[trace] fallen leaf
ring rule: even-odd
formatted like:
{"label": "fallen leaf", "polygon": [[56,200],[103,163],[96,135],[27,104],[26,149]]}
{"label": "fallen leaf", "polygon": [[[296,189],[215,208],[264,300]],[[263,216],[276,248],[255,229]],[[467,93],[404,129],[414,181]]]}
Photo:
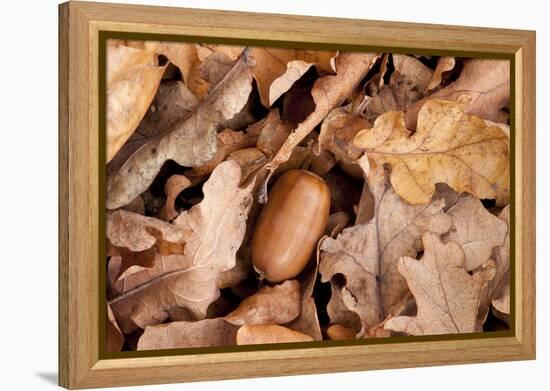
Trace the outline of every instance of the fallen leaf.
{"label": "fallen leaf", "polygon": [[356,333],[353,329],[337,324],[328,326],[327,333],[329,339],[334,340],[340,340],[355,339]]}
{"label": "fallen leaf", "polygon": [[455,66],[455,57],[442,56],[438,58],[437,64],[434,72],[426,88],[428,90],[432,90],[440,86],[442,82],[442,78],[444,73],[452,70]]}
{"label": "fallen leaf", "polygon": [[[315,104],[315,110],[302,122],[293,130],[268,166],[268,170],[272,172],[280,165],[289,159],[294,149],[326,116],[332,109],[342,104],[353,90],[365,76],[379,56],[377,54],[369,53],[342,53],[336,59],[336,68],[338,73],[335,75],[330,75],[319,78],[314,84],[311,94]],[[268,200],[261,200],[262,203]]]}
{"label": "fallen leaf", "polygon": [[218,126],[225,120],[230,119],[241,110],[248,100],[252,87],[252,70],[255,62],[245,53],[225,77],[197,107],[195,111],[186,119],[180,122],[169,132],[146,143],[127,160],[118,173],[109,179],[107,187],[107,209],[115,209],[128,203],[148,188],[164,163],[170,159],[182,166],[194,167],[205,163],[215,155],[217,142],[216,135]]}
{"label": "fallen leaf", "polygon": [[202,60],[203,61],[198,60],[189,68],[189,88],[198,99],[202,100],[229,71],[234,65],[235,61],[223,53],[219,52],[215,52]]}
{"label": "fallen leaf", "polygon": [[252,47],[250,55],[256,59],[258,66],[255,70],[255,76],[262,103],[265,107],[269,107],[301,77],[305,74],[310,67],[315,66],[325,72],[333,73],[341,70],[333,63],[338,53],[333,51],[315,51],[299,49],[269,48],[263,47]]}
{"label": "fallen leaf", "polygon": [[121,331],[115,319],[109,304],[107,304],[107,322],[106,329],[107,327],[106,338],[106,352],[118,352],[122,349],[124,342],[124,336]]}
{"label": "fallen leaf", "polygon": [[197,55],[197,51],[194,44],[182,42],[171,42],[147,41],[145,46],[164,56],[173,64],[178,67],[182,75],[182,77],[186,85],[189,85],[189,72],[191,67],[198,58]]}
{"label": "fallen leaf", "polygon": [[476,326],[476,319],[481,295],[483,290],[494,275],[494,263],[489,263],[487,267],[471,276],[464,268],[464,254],[459,245],[453,242],[444,244],[435,234],[428,232],[423,235],[424,253],[420,261],[407,257],[400,257],[398,264],[398,270],[406,279],[409,287],[416,299],[418,311],[416,316],[400,316],[389,319],[385,324],[386,329],[413,335],[426,335],[460,333],[469,333],[479,331]]}
{"label": "fallen leaf", "polygon": [[274,343],[280,343],[303,342],[313,341],[313,338],[304,334],[279,325],[244,325],[239,328],[236,337],[237,345],[267,344]]}
{"label": "fallen leaf", "polygon": [[379,164],[388,163],[391,167],[391,182],[396,192],[410,204],[424,204],[430,201],[435,189],[435,183],[444,182],[458,192],[469,192],[481,199],[496,199],[499,204],[507,203],[509,196],[509,139],[500,127],[487,125],[481,118],[464,113],[465,103],[439,100],[429,100],[424,105],[418,116],[418,129],[412,136],[405,126],[402,112],[386,112],[377,119],[372,129],[365,129],[358,133],[354,140],[355,145],[364,148],[370,161]]}
{"label": "fallen leaf", "polygon": [[330,214],[328,220],[325,230],[326,235],[334,238],[348,225],[349,221],[349,216],[344,212],[335,212],[337,213]]}
{"label": "fallen leaf", "polygon": [[204,319],[195,322],[179,321],[145,327],[144,333],[140,338],[138,343],[137,350],[173,349],[178,348],[208,347],[231,346],[236,344],[236,338],[238,327],[221,319]]}
{"label": "fallen leaf", "polygon": [[483,59],[471,59],[466,61],[458,79],[446,87],[432,94],[425,99],[418,102],[407,110],[405,118],[407,128],[414,130],[417,124],[417,117],[426,100],[436,98],[448,100],[458,100],[463,96],[468,96],[470,100],[469,104],[464,107],[467,114],[475,115],[488,120],[497,121],[500,117],[500,110],[509,103],[510,91],[510,60]]}
{"label": "fallen leaf", "polygon": [[249,130],[259,134],[257,141],[256,147],[266,155],[270,160],[275,155],[284,143],[291,131],[290,125],[284,123],[281,119],[278,110],[275,109],[270,111],[267,117],[250,127]]}
{"label": "fallen leaf", "polygon": [[300,283],[295,280],[288,280],[280,284],[272,287],[266,286],[262,288],[255,294],[243,300],[236,310],[235,310],[223,318],[234,325],[255,324],[282,324],[287,323],[295,319],[300,314]]}
{"label": "fallen leaf", "polygon": [[417,89],[419,93],[423,93],[426,89],[433,75],[433,71],[413,56],[398,54],[393,54],[392,57],[395,70],[401,75],[405,77],[408,82]]}
{"label": "fallen leaf", "polygon": [[108,40],[107,48],[107,162],[109,162],[134,131],[145,114],[155,94],[166,67],[158,65],[157,55],[155,51],[145,48],[136,48],[127,46],[117,41]]}
{"label": "fallen leaf", "polygon": [[257,148],[245,148],[232,152],[227,158],[227,160],[234,161],[238,163],[241,168],[242,175],[241,178],[241,184],[246,183],[260,168],[264,167],[268,160],[266,156]]}
{"label": "fallen leaf", "polygon": [[347,163],[354,163],[362,154],[363,150],[353,144],[353,139],[360,130],[371,127],[372,123],[367,120],[358,113],[351,111],[351,105],[345,106],[331,110],[321,124],[318,146],[314,153],[318,154],[325,149],[333,153],[338,161],[343,161]]}
{"label": "fallen leaf", "polygon": [[181,81],[168,81],[160,84],[154,99],[138,127],[111,160],[107,167],[108,177],[116,174],[129,157],[147,142],[168,131],[178,122],[189,116],[196,107],[198,103],[197,99],[187,88]]}
{"label": "fallen leaf", "polygon": [[109,300],[122,332],[128,333],[138,328],[159,323],[168,317],[167,309],[176,306],[185,307],[198,319],[204,318],[209,304],[215,301],[219,295],[217,284],[219,275],[235,266],[235,255],[241,244],[245,233],[247,215],[252,202],[252,184],[244,188],[239,188],[240,178],[240,167],[234,162],[222,162],[214,171],[203,187],[204,198],[201,203],[181,213],[172,224],[185,234],[185,245],[184,254],[164,257],[156,261],[154,270],[129,275],[140,284]]}
{"label": "fallen leaf", "polygon": [[[510,313],[510,228],[508,227],[504,243],[496,249],[495,257],[496,267],[496,275],[489,285],[488,296],[492,298],[492,304],[495,309],[501,313],[509,315]],[[502,211],[499,216],[500,219],[507,223],[509,227],[510,213],[510,207],[506,206]]]}
{"label": "fallen leaf", "polygon": [[[362,323],[362,333],[379,323],[390,314],[394,314],[408,291],[406,282],[397,271],[396,263],[400,256],[415,256],[422,248],[421,236],[427,231],[439,234],[447,232],[451,226],[451,219],[442,212],[443,201],[437,201],[423,205],[411,205],[401,199],[387,182],[383,173],[371,171],[369,179],[369,187],[374,199],[375,215],[368,223],[360,224],[345,229],[334,239],[326,238],[321,245],[321,256],[320,271],[323,283],[329,281],[337,274],[342,274],[346,280],[341,293],[343,301],[348,310],[357,313]],[[332,323],[342,323],[335,320],[331,318]]]}
{"label": "fallen leaf", "polygon": [[151,248],[160,241],[175,243],[184,243],[186,240],[185,233],[180,229],[168,223],[153,217],[144,216],[121,209],[107,214],[106,234],[109,241],[113,246],[126,248],[134,252],[139,252]]}
{"label": "fallen leaf", "polygon": [[245,132],[238,131],[234,131],[230,129],[225,129],[217,135],[217,149],[215,154],[209,161],[186,172],[186,175],[192,178],[198,178],[211,173],[217,165],[218,165],[223,161],[233,152],[245,148],[253,147],[255,145],[258,138],[258,134],[255,129],[250,129]]}
{"label": "fallen leaf", "polygon": [[504,244],[504,239],[508,229],[506,223],[486,210],[478,199],[468,194],[459,197],[458,201],[453,207],[449,209],[447,213],[452,219],[453,223],[453,227],[445,237],[445,240],[450,240],[460,245],[465,255],[464,267],[467,271],[471,271],[479,267],[484,263],[491,258],[491,254],[494,248]]}
{"label": "fallen leaf", "polygon": [[301,304],[298,316],[293,320],[285,325],[291,329],[310,336],[315,340],[322,340],[322,335],[317,312],[317,309],[313,295],[315,283],[317,279],[318,269],[318,248],[315,262],[310,262],[306,268],[298,276],[301,285],[300,300]]}
{"label": "fallen leaf", "polygon": [[184,190],[191,185],[191,181],[187,177],[183,175],[173,175],[166,181],[165,186],[166,201],[159,213],[159,217],[164,220],[169,221],[173,220],[179,214],[175,208],[175,202],[178,195]]}

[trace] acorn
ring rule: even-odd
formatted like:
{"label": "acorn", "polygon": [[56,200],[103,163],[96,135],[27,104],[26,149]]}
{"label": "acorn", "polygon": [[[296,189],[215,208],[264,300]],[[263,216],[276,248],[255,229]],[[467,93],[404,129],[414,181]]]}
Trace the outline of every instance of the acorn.
{"label": "acorn", "polygon": [[325,229],[328,219],[330,208],[330,192],[328,186],[322,178],[308,171],[295,169],[288,171],[279,177],[270,190],[267,203],[262,209],[253,234],[251,245],[251,258],[256,271],[264,278],[271,282],[278,282],[295,277],[304,269]]}

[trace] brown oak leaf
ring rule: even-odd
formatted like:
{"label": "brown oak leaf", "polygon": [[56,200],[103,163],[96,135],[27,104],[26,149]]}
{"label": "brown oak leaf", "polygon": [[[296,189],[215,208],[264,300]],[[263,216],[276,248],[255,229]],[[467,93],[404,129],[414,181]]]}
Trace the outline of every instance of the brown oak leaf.
{"label": "brown oak leaf", "polygon": [[150,350],[200,347],[208,347],[231,346],[236,344],[236,338],[238,327],[222,319],[205,319],[192,322],[184,321],[172,322],[151,326],[147,326],[139,339],[137,350]]}
{"label": "brown oak leaf", "polygon": [[305,342],[313,341],[313,337],[279,325],[244,325],[239,328],[236,337],[237,345],[266,344],[277,343]]}
{"label": "brown oak leaf", "polygon": [[166,66],[159,66],[156,52],[152,49],[127,46],[125,42],[116,40],[108,40],[107,47],[107,160],[108,163],[132,134],[145,114],[156,92]]}
{"label": "brown oak leaf", "polygon": [[443,76],[444,73],[452,70],[455,66],[456,61],[454,57],[443,56],[438,58],[437,64],[433,74],[426,88],[428,90],[432,90],[440,86],[442,82]]}
{"label": "brown oak leaf", "polygon": [[464,108],[466,113],[478,116],[487,120],[498,122],[502,115],[500,110],[509,103],[510,89],[510,60],[483,59],[471,59],[466,61],[458,79],[446,87],[432,94],[428,97],[418,102],[407,110],[405,117],[406,124],[409,129],[414,130],[417,124],[417,117],[426,100],[436,98],[448,100],[457,100],[464,95],[470,98],[468,105]]}
{"label": "brown oak leaf", "polygon": [[252,88],[252,70],[255,64],[246,51],[232,69],[196,108],[194,112],[188,117],[174,126],[172,130],[146,143],[130,157],[116,174],[109,178],[107,186],[107,208],[115,209],[128,203],[148,188],[164,163],[170,159],[183,166],[194,167],[205,163],[213,157],[216,151],[217,142],[216,133],[222,122],[235,116],[246,104]]}
{"label": "brown oak leaf", "polygon": [[169,221],[173,220],[179,214],[175,208],[175,202],[177,197],[182,191],[191,186],[191,182],[186,176],[182,175],[173,175],[166,181],[165,186],[166,201],[162,208],[160,209],[159,213],[159,217],[164,220]]}
{"label": "brown oak leaf", "polygon": [[391,167],[390,180],[396,192],[410,204],[425,204],[431,200],[437,182],[444,182],[458,192],[469,192],[481,199],[496,199],[498,204],[506,204],[509,197],[509,139],[499,126],[490,126],[481,118],[466,114],[464,102],[428,100],[419,113],[417,130],[413,135],[405,126],[402,112],[386,112],[376,120],[373,128],[363,130],[356,135],[354,142],[357,146],[364,148],[370,162],[381,164],[388,163]]}
{"label": "brown oak leaf", "polygon": [[[492,304],[495,309],[504,314],[510,314],[510,228],[508,227],[504,243],[496,249],[495,259],[496,265],[496,275],[489,286],[489,296],[492,297]],[[509,225],[510,215],[510,207],[506,206],[498,217]]]}
{"label": "brown oak leaf", "polygon": [[243,300],[237,308],[223,318],[234,325],[255,324],[283,324],[291,321],[299,315],[300,311],[300,283],[295,280],[287,280],[281,284],[271,287],[267,286],[263,287],[255,294]]}
{"label": "brown oak leaf", "polygon": [[386,329],[413,335],[426,335],[460,333],[469,333],[479,331],[476,323],[478,310],[482,292],[494,275],[495,267],[492,261],[487,263],[484,268],[471,275],[464,268],[465,256],[459,245],[453,242],[444,243],[433,233],[427,232],[423,235],[424,253],[420,261],[407,257],[400,257],[398,264],[398,270],[406,279],[410,289],[416,299],[418,311],[416,316],[399,316],[388,319],[385,323]]}
{"label": "brown oak leaf", "polygon": [[217,282],[219,275],[235,266],[235,255],[241,244],[245,233],[247,216],[251,205],[253,184],[240,189],[240,169],[237,163],[228,161],[219,164],[203,187],[204,199],[189,210],[181,213],[172,224],[185,234],[185,245],[184,254],[164,257],[159,255],[154,268],[129,275],[137,284],[110,300],[110,304],[122,331],[126,333],[131,332],[137,328],[160,323],[168,317],[167,309],[178,306],[186,308],[197,319],[205,318],[208,305],[219,297]]}
{"label": "brown oak leaf", "polygon": [[448,210],[447,214],[452,217],[453,223],[453,227],[445,237],[446,240],[450,240],[460,245],[465,255],[465,259],[464,266],[467,271],[471,271],[479,267],[488,260],[491,259],[491,255],[494,248],[503,245],[505,236],[507,232],[507,224],[503,221],[486,210],[478,199],[468,194],[463,194],[453,207]]}
{"label": "brown oak leaf", "polygon": [[[326,238],[321,245],[321,256],[320,271],[324,282],[329,281],[337,274],[342,274],[347,282],[341,287],[341,296],[347,309],[358,314],[362,323],[362,333],[377,325],[390,314],[395,314],[396,309],[401,307],[401,303],[406,296],[408,291],[406,282],[397,270],[397,261],[400,256],[415,256],[422,248],[421,236],[426,231],[441,234],[447,232],[451,226],[451,219],[443,213],[443,201],[436,201],[423,205],[411,205],[401,199],[387,182],[382,170],[378,169],[376,173],[372,170],[368,181],[371,193],[373,194],[376,213],[368,223],[360,224],[347,228],[335,239]],[[342,323],[335,320],[331,318],[331,323]]]}
{"label": "brown oak leaf", "polygon": [[[316,80],[311,91],[311,95],[315,104],[315,110],[302,122],[293,130],[268,166],[268,172],[276,171],[277,167],[288,160],[296,146],[320,123],[332,109],[342,104],[349,95],[365,76],[371,68],[378,57],[378,54],[368,53],[357,53],[349,52],[340,54],[336,59],[336,64],[337,74],[324,76]],[[267,201],[266,197],[262,197],[261,202]]]}
{"label": "brown oak leaf", "polygon": [[118,352],[122,349],[124,342],[124,336],[121,331],[115,319],[111,309],[107,303],[107,322],[106,329],[107,327],[106,336],[106,352]]}

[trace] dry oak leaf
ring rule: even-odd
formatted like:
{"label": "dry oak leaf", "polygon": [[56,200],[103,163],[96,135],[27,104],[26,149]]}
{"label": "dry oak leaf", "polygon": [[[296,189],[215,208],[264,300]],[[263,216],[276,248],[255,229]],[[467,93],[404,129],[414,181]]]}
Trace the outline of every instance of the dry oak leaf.
{"label": "dry oak leaf", "polygon": [[426,88],[428,90],[432,90],[440,86],[442,82],[443,76],[444,73],[452,70],[455,66],[456,60],[455,62],[455,57],[449,57],[443,56],[438,58],[437,64],[433,74]]}
{"label": "dry oak leaf", "polygon": [[324,72],[333,73],[340,70],[335,63],[338,53],[334,51],[326,51],[295,49],[251,47],[251,55],[256,59],[258,66],[254,72],[262,104],[268,108],[313,66]]}
{"label": "dry oak leaf", "polygon": [[330,340],[340,340],[355,339],[356,335],[356,331],[352,329],[339,324],[332,324],[327,329],[327,334]]}
{"label": "dry oak leaf", "polygon": [[255,176],[253,174],[257,173],[260,168],[264,167],[268,160],[266,156],[257,148],[245,148],[232,152],[227,158],[227,160],[234,161],[238,163],[241,168],[242,175],[241,178],[241,184],[245,183],[251,178],[255,179]]}
{"label": "dry oak leaf", "polygon": [[353,139],[360,130],[371,127],[372,123],[368,121],[358,113],[351,111],[351,105],[340,107],[331,110],[323,121],[321,125],[318,143],[315,153],[318,154],[323,150],[328,150],[334,154],[336,160],[351,163],[355,162],[362,154],[363,150],[353,144]]}
{"label": "dry oak leaf", "polygon": [[[341,105],[366,75],[373,65],[378,57],[378,55],[373,53],[360,53],[347,52],[340,53],[336,59],[336,64],[337,74],[324,76],[316,80],[311,91],[311,95],[315,104],[315,110],[302,122],[293,130],[268,166],[268,172],[274,172],[280,165],[288,160],[296,146],[320,123],[333,108]],[[263,203],[267,201],[263,196],[260,202]]]}
{"label": "dry oak leaf", "polygon": [[237,345],[268,344],[275,343],[307,342],[314,341],[312,337],[285,327],[277,325],[244,325],[239,328],[236,337]]}
{"label": "dry oak leaf", "polygon": [[216,135],[219,126],[225,121],[230,119],[240,112],[247,102],[252,88],[252,70],[255,64],[245,51],[232,69],[196,108],[194,112],[188,117],[174,126],[172,130],[148,142],[138,150],[126,161],[117,174],[109,178],[107,189],[107,209],[115,209],[128,203],[148,188],[164,163],[170,159],[183,166],[194,167],[205,163],[213,157],[216,151],[217,141]]}
{"label": "dry oak leaf", "polygon": [[121,256],[121,262],[116,271],[115,280],[123,279],[132,274],[154,267],[158,254],[164,256],[183,253],[185,245],[185,236],[182,231],[163,221],[121,209],[107,214],[106,230],[108,242],[107,256]]}
{"label": "dry oak leaf", "polygon": [[204,199],[189,210],[181,213],[174,222],[174,226],[184,232],[186,240],[184,254],[164,257],[156,262],[156,268],[148,273],[136,273],[130,276],[136,279],[141,279],[141,283],[111,299],[110,304],[123,332],[129,333],[137,328],[160,323],[168,317],[167,310],[173,307],[185,307],[197,320],[205,317],[209,305],[219,297],[217,282],[220,274],[234,267],[236,254],[242,242],[245,233],[247,216],[251,206],[253,184],[240,189],[240,167],[234,162],[223,162],[214,171],[203,187]]}
{"label": "dry oak leaf", "polygon": [[[346,280],[340,294],[347,309],[358,314],[362,323],[362,333],[377,325],[390,314],[395,314],[408,291],[406,282],[397,270],[397,261],[400,256],[415,256],[418,251],[422,250],[422,234],[427,231],[439,234],[447,232],[451,226],[451,219],[443,213],[443,201],[437,201],[422,205],[411,205],[401,199],[392,189],[382,172],[372,170],[368,183],[374,199],[375,215],[368,223],[356,225],[346,229],[335,239],[325,239],[321,245],[321,256],[320,271],[324,282],[329,281],[337,274],[342,274]],[[331,323],[341,323],[332,318]]]}
{"label": "dry oak leaf", "polygon": [[445,240],[450,240],[460,245],[465,255],[465,259],[464,266],[467,271],[471,271],[479,267],[488,260],[491,259],[491,255],[494,248],[503,245],[508,228],[506,223],[486,210],[480,200],[469,194],[462,195],[454,206],[448,210],[447,214],[452,217],[453,223],[453,227],[445,237]]}
{"label": "dry oak leaf", "polygon": [[392,57],[395,70],[401,75],[404,76],[421,94],[426,89],[433,75],[433,71],[416,58],[411,56],[398,54],[393,54]]}
{"label": "dry oak leaf", "polygon": [[139,124],[154,97],[166,66],[159,66],[156,52],[152,49],[131,47],[120,41],[109,40],[107,46],[107,161],[108,163],[132,134]]}
{"label": "dry oak leaf", "polygon": [[501,313],[506,314],[510,314],[510,230],[509,226],[510,214],[509,206],[506,206],[499,215],[499,218],[508,224],[508,228],[504,244],[496,249],[495,262],[496,260],[496,275],[495,277],[489,286],[489,294],[492,298],[492,304],[495,309]]}
{"label": "dry oak leaf", "polygon": [[211,173],[215,168],[218,165],[228,157],[231,153],[244,148],[249,148],[254,146],[258,138],[258,134],[254,128],[252,129],[249,128],[246,132],[236,131],[229,129],[225,129],[217,134],[217,147],[216,152],[212,158],[209,161],[186,172],[186,175],[191,178],[199,178]]}
{"label": "dry oak leaf", "polygon": [[284,143],[291,131],[290,125],[283,122],[280,117],[278,109],[274,109],[269,112],[268,116],[255,124],[250,126],[248,130],[250,132],[259,133],[258,137],[256,147],[264,153],[270,160],[275,155]]}
{"label": "dry oak leaf", "polygon": [[439,182],[446,183],[457,192],[469,192],[481,199],[496,199],[498,204],[506,204],[509,197],[509,139],[499,126],[488,126],[484,119],[464,113],[465,104],[461,102],[430,100],[424,104],[419,114],[417,131],[412,135],[405,126],[402,112],[386,112],[377,119],[372,129],[365,129],[358,133],[354,140],[356,145],[365,149],[369,162],[379,164],[388,163],[391,167],[390,180],[396,192],[410,204],[424,204],[430,201],[435,190],[435,184]]}
{"label": "dry oak leaf", "polygon": [[143,145],[154,138],[168,131],[178,122],[189,116],[197,106],[198,102],[197,98],[188,90],[184,83],[177,81],[169,81],[167,82],[161,82],[154,98],[146,114],[137,128],[126,142],[109,162],[107,166],[107,175],[111,176],[117,173],[129,157]]}
{"label": "dry oak leaf", "polygon": [[464,254],[459,245],[453,242],[443,243],[435,234],[427,232],[423,235],[424,253],[420,261],[407,257],[400,257],[398,264],[398,270],[406,279],[411,291],[415,297],[418,308],[416,316],[400,316],[391,318],[384,323],[386,329],[413,335],[425,335],[463,333],[467,333],[479,331],[476,324],[478,309],[482,293],[485,288],[494,275],[494,263],[489,262],[487,266],[478,272],[471,275],[464,269]]}
{"label": "dry oak leaf", "polygon": [[149,41],[145,42],[145,46],[164,56],[180,70],[182,77],[186,85],[189,86],[189,73],[192,66],[197,60],[197,51],[195,45],[196,44],[180,42],[170,42]]}
{"label": "dry oak leaf", "polygon": [[280,284],[272,287],[266,286],[262,287],[257,293],[243,300],[236,309],[224,317],[226,321],[239,326],[246,324],[281,324],[289,322],[296,318],[300,312],[300,283],[295,280],[288,280]]}
{"label": "dry oak leaf", "polygon": [[186,176],[182,175],[172,175],[166,182],[164,187],[166,196],[166,201],[162,208],[160,209],[159,213],[159,217],[164,220],[169,221],[173,220],[179,214],[175,208],[175,202],[177,197],[182,191],[191,186],[191,182]]}
{"label": "dry oak leaf", "polygon": [[321,340],[323,339],[317,312],[317,309],[313,295],[314,286],[317,279],[319,254],[319,246],[318,244],[315,262],[310,262],[308,266],[299,274],[298,278],[301,285],[300,299],[301,303],[299,314],[295,319],[285,325],[285,326],[294,330],[310,336],[315,340]]}
{"label": "dry oak leaf", "polygon": [[109,304],[107,304],[107,314],[106,337],[106,352],[116,352],[121,351],[124,343],[124,336],[121,331],[115,319]]}
{"label": "dry oak leaf", "polygon": [[207,347],[232,346],[236,344],[236,336],[238,327],[230,323],[218,318],[219,319],[205,319],[193,322],[185,321],[172,322],[151,326],[147,326],[139,340],[137,350],[145,350],[168,349],[180,348]]}
{"label": "dry oak leaf", "polygon": [[426,100],[435,98],[449,100],[457,100],[462,96],[467,96],[471,99],[469,103],[465,108],[466,113],[478,116],[487,120],[499,122],[501,115],[500,110],[509,103],[510,91],[510,60],[484,59],[471,59],[466,61],[460,75],[457,80],[446,87],[432,94],[427,98],[418,102],[407,110],[405,117],[406,124],[409,129],[413,130],[417,123],[417,116]]}
{"label": "dry oak leaf", "polygon": [[478,321],[481,326],[484,323],[488,314],[491,303],[494,310],[498,311],[498,317],[505,320],[506,316],[510,314],[510,241],[509,220],[510,208],[508,204],[499,215],[499,219],[507,225],[506,235],[503,243],[500,247],[495,248],[492,255],[496,266],[495,277],[489,283],[480,303],[480,310],[478,316]]}

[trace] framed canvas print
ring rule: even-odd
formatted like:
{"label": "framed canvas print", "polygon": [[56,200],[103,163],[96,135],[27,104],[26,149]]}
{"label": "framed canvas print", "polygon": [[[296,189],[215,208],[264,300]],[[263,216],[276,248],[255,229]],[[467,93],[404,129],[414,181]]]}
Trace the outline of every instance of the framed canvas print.
{"label": "framed canvas print", "polygon": [[528,359],[535,358],[535,32],[526,31],[78,2],[60,4],[60,303],[59,383],[66,388],[83,388]]}

